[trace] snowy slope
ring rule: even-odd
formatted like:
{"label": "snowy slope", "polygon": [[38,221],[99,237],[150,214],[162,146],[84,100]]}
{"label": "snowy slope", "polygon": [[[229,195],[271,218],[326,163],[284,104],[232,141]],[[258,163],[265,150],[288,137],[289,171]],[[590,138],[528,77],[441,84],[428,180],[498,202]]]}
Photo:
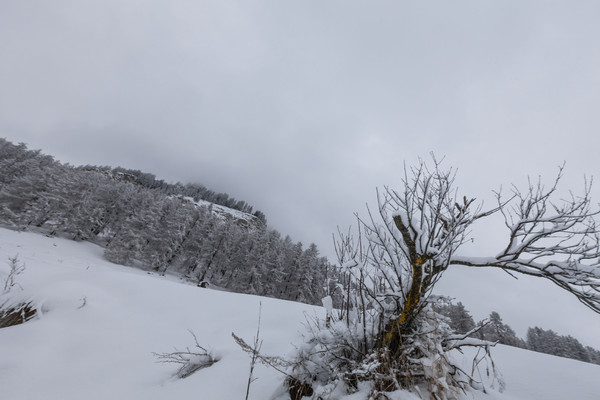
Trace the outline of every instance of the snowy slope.
{"label": "snowy slope", "polygon": [[[23,290],[13,289],[12,295],[34,299],[42,313],[40,317],[23,325],[0,329],[0,399],[50,399],[72,400],[87,399],[244,399],[250,361],[231,339],[231,331],[251,342],[255,334],[259,307],[262,301],[261,337],[264,341],[263,352],[271,354],[285,354],[293,350],[293,343],[300,343],[299,334],[306,314],[322,313],[321,308],[290,302],[198,288],[168,277],[161,277],[109,263],[102,258],[102,249],[93,245],[0,229],[0,279],[8,272],[7,258],[17,255],[26,265],[26,271],[18,278]],[[600,366],[501,346],[492,351],[498,367],[504,375],[507,387],[504,393],[493,392],[488,396],[478,393],[466,398],[499,400],[528,399],[600,399]],[[172,379],[176,366],[157,363],[152,353],[194,345],[188,329],[195,331],[200,343],[222,359],[215,364],[183,380]],[[275,371],[259,365],[255,371],[256,380],[251,387],[250,399],[269,399],[280,386],[283,378]],[[399,393],[395,398],[415,398]]]}
{"label": "snowy slope", "polygon": [[191,203],[195,204],[200,207],[212,207],[212,212],[216,215],[222,219],[233,219],[239,221],[244,221],[247,223],[258,224],[259,222],[256,216],[241,211],[217,204],[207,201],[201,199],[196,201],[192,197],[178,196],[180,198]]}

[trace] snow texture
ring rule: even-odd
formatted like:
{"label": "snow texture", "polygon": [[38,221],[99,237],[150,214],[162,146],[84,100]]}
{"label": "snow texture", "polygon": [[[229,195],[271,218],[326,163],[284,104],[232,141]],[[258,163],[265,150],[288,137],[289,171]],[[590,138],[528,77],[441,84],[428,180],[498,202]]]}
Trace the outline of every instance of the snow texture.
{"label": "snow texture", "polygon": [[[297,303],[199,288],[184,283],[172,277],[163,277],[109,263],[102,258],[102,249],[92,244],[45,237],[41,235],[0,229],[0,279],[4,279],[9,269],[8,258],[17,255],[27,268],[18,280],[23,289],[18,288],[9,294],[33,300],[39,311],[37,318],[21,325],[0,329],[0,398],[14,400],[177,399],[244,399],[250,359],[232,340],[231,331],[250,342],[255,334],[260,301],[262,305],[261,337],[264,354],[285,355],[293,351],[293,343],[299,343],[306,315],[324,315],[324,308]],[[491,353],[506,382],[506,389],[502,394],[488,386],[489,394],[469,393],[464,399],[489,400],[563,399],[596,400],[600,395],[600,366],[498,345]],[[157,363],[152,352],[166,352],[195,345],[187,329],[194,331],[200,344],[219,358],[218,362],[184,379],[172,378],[177,366]],[[250,389],[250,400],[288,399],[281,387],[284,377],[272,369],[257,364],[254,374],[256,378]],[[418,399],[415,394],[396,392],[389,397],[395,400]],[[358,393],[336,397],[347,400],[364,400],[366,388]]]}

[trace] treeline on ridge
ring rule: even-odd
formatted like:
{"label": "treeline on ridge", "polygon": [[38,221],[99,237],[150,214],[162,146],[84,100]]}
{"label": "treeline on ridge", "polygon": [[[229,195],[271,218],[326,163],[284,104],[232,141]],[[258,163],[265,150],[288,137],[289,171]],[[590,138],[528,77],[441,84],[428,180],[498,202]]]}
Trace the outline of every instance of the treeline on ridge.
{"label": "treeline on ridge", "polygon": [[[325,297],[323,284],[335,271],[313,243],[305,248],[302,244],[267,227],[263,213],[237,215],[215,210],[210,206],[197,204],[188,198],[207,200],[219,196],[200,185],[166,184],[153,176],[139,171],[104,167],[75,167],[61,163],[37,150],[29,150],[25,144],[14,144],[0,137],[0,224],[15,229],[29,229],[82,241],[89,241],[104,246],[107,259],[117,263],[150,269],[163,274],[167,272],[177,273],[191,281],[204,282],[233,291],[317,304]],[[239,211],[252,211],[250,206],[223,195],[220,203],[226,206],[228,198],[237,204]]]}
{"label": "treeline on ridge", "polygon": [[172,184],[156,178],[155,174],[144,172],[138,170],[119,167],[113,168],[106,166],[101,167],[86,165],[79,168],[86,170],[96,170],[111,174],[116,178],[126,180],[167,195],[179,195],[193,198],[196,201],[202,200],[253,215],[266,224],[265,214],[257,210],[253,212],[253,207],[242,200],[237,200],[231,197],[226,193],[218,193],[211,190],[200,184],[194,183],[183,184],[179,183]]}
{"label": "treeline on ridge", "polygon": [[569,335],[560,335],[551,330],[547,330],[537,327],[529,327],[525,339],[519,338],[511,327],[503,321],[499,313],[492,311],[487,319],[476,323],[461,302],[454,304],[448,297],[441,297],[435,300],[434,311],[446,318],[446,322],[456,333],[463,334],[475,331],[471,336],[475,338],[552,355],[568,358],[600,365],[600,351],[588,346],[584,346],[575,338]]}

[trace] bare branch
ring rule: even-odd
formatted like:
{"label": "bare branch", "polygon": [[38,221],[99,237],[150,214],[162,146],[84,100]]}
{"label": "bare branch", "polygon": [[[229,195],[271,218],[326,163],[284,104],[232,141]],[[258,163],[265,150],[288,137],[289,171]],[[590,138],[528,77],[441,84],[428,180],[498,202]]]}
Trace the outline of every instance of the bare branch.
{"label": "bare branch", "polygon": [[512,196],[508,202],[503,201],[500,193],[496,194],[509,234],[508,242],[502,251],[492,258],[478,258],[452,257],[451,264],[479,267],[498,267],[507,272],[516,272],[546,278],[565,290],[573,294],[585,305],[600,314],[600,233],[595,218],[600,211],[592,208],[590,195],[591,189],[591,181],[585,180],[583,194],[579,196],[570,193],[568,198],[554,200],[560,180],[564,174],[562,165],[551,186],[547,188],[542,184],[540,179],[535,183],[529,182],[528,188],[524,192],[513,186]]}
{"label": "bare branch", "polygon": [[175,349],[175,351],[166,353],[153,353],[159,363],[172,363],[180,365],[174,376],[181,379],[188,377],[200,369],[209,367],[219,360],[219,358],[210,353],[198,343],[197,337],[193,331],[189,330],[194,340],[195,345],[194,349],[187,348],[184,350]]}
{"label": "bare branch", "polygon": [[18,254],[13,257],[9,257],[8,262],[10,269],[8,274],[5,279],[2,294],[6,294],[12,290],[15,286],[20,288],[21,290],[23,289],[20,284],[16,281],[17,277],[25,271],[25,264],[19,261],[19,256]]}

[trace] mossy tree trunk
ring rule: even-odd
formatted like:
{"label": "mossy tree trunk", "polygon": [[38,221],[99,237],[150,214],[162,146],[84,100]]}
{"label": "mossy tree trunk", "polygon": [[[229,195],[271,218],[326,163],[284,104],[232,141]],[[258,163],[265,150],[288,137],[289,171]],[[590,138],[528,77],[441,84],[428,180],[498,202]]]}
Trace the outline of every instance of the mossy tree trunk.
{"label": "mossy tree trunk", "polygon": [[408,229],[403,223],[400,217],[393,217],[395,225],[400,232],[405,243],[408,249],[409,262],[412,270],[411,283],[401,308],[399,316],[389,322],[385,328],[383,335],[383,344],[389,351],[392,356],[396,355],[400,349],[404,336],[412,331],[413,327],[413,323],[424,305],[424,300],[433,280],[433,273],[437,273],[441,272],[441,268],[435,268],[430,265],[432,261],[430,256],[426,254],[421,254],[417,251],[417,247]]}

